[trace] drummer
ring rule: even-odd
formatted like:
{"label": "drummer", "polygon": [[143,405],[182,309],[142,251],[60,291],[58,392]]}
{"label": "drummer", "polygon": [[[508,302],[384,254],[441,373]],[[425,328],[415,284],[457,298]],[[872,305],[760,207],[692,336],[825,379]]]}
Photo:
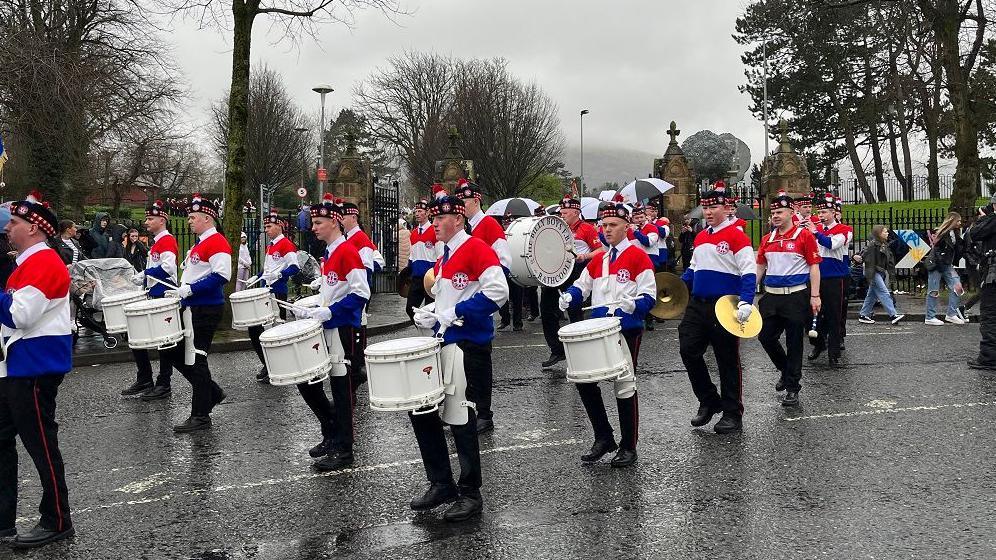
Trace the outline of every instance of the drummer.
{"label": "drummer", "polygon": [[[741,431],[743,410],[741,368],[738,338],[719,325],[714,306],[719,298],[729,295],[739,296],[737,317],[740,322],[748,321],[753,309],[752,304],[756,289],[755,258],[750,240],[744,232],[734,227],[734,220],[729,217],[731,201],[723,185],[717,184],[709,191],[701,195],[700,201],[707,227],[696,235],[690,264],[681,276],[689,287],[691,298],[678,329],[680,355],[699,405],[698,411],[691,421],[692,426],[705,426],[718,412],[723,412],[723,417],[713,428],[718,433]],[[704,355],[710,345],[713,349],[719,371],[720,393],[710,378]]]}
{"label": "drummer", "polygon": [[[264,217],[264,231],[269,241],[266,248],[266,254],[261,275],[261,287],[268,287],[276,299],[282,301],[287,301],[288,289],[288,279],[299,272],[296,245],[284,235],[287,224],[276,212],[272,211]],[[265,328],[260,325],[248,327],[248,333],[252,346],[263,365],[256,376],[256,380],[261,383],[269,383],[269,379],[262,348],[259,338]],[[256,282],[257,278],[250,278],[248,283],[250,287]],[[281,318],[285,318],[285,310],[281,306],[280,311]]]}
{"label": "drummer", "polygon": [[415,204],[414,215],[416,222],[410,233],[409,267],[411,271],[411,281],[406,306],[406,312],[410,318],[414,318],[414,308],[434,301],[431,295],[426,292],[423,280],[426,273],[434,264],[441,252],[441,244],[436,241],[434,230],[428,219],[428,201],[423,199]]}
{"label": "drummer", "polygon": [[[319,291],[322,305],[298,314],[322,323],[331,355],[337,343],[341,345],[347,361],[355,365],[357,352],[362,352],[355,344],[355,334],[360,328],[363,309],[370,299],[370,288],[366,280],[366,272],[359,252],[343,236],[343,208],[333,202],[332,194],[326,193],[322,202],[310,207],[312,230],[319,240],[327,244],[322,266],[322,276]],[[308,452],[314,458],[325,456],[312,467],[321,472],[339,470],[353,464],[353,399],[352,378],[348,371],[356,366],[348,365],[344,367],[334,367],[329,377],[332,395],[332,403],[327,397],[321,384],[299,383],[297,387],[305,401],[319,420],[324,440]]]}
{"label": "drummer", "polygon": [[[573,235],[573,250],[575,254],[575,263],[571,275],[560,287],[543,287],[541,291],[540,314],[544,336],[551,353],[549,358],[541,364],[543,368],[549,368],[566,359],[564,347],[558,336],[560,326],[561,312],[559,308],[559,299],[560,291],[569,287],[577,280],[588,263],[602,247],[595,227],[581,218],[581,200],[565,196],[560,202],[560,215],[567,223]],[[579,306],[567,310],[570,323],[581,321],[584,317]]]}
{"label": "drummer", "polygon": [[[341,207],[342,217],[342,228],[347,242],[357,250],[361,257],[366,273],[366,281],[372,292],[374,273],[384,268],[386,262],[377,247],[363,230],[360,223],[359,209],[356,204],[338,199],[335,203]],[[367,343],[366,310],[364,309],[361,326],[355,330],[355,340],[353,346],[356,350],[355,361],[350,371],[352,386],[354,391],[366,381],[365,364],[365,350]]]}
{"label": "drummer", "polygon": [[[656,225],[647,218],[646,207],[640,203],[636,203],[633,208],[632,213],[633,223],[630,227],[637,246],[646,252],[652,263],[655,272],[660,268],[659,246],[660,242],[660,233]],[[648,313],[645,318],[645,330],[654,331],[654,317]]]}
{"label": "drummer", "polygon": [[[134,275],[132,279],[134,283],[147,289],[150,298],[162,298],[168,287],[155,279],[167,281],[171,285],[176,285],[178,255],[179,251],[177,241],[168,230],[168,210],[160,200],[156,200],[146,211],[145,225],[153,240],[145,270]],[[132,349],[138,370],[136,382],[120,393],[125,396],[140,394],[143,401],[150,401],[168,398],[171,393],[171,377],[173,366],[170,355],[164,352],[159,355],[160,371],[153,386],[151,362],[148,351],[143,349]]]}
{"label": "drummer", "polygon": [[668,270],[669,258],[669,251],[667,245],[667,240],[670,234],[670,222],[668,218],[664,217],[658,217],[658,206],[652,203],[645,206],[645,210],[647,218],[647,222],[654,225],[657,229],[658,235],[657,254],[657,258],[655,262],[655,272],[663,272]]}
{"label": "drummer", "polygon": [[[461,521],[480,514],[483,504],[480,488],[482,483],[481,466],[476,415],[473,403],[477,403],[489,393],[492,376],[492,341],[494,334],[492,315],[508,299],[508,285],[498,257],[483,241],[466,233],[465,205],[458,197],[444,197],[429,205],[437,240],[444,242],[443,253],[434,268],[437,288],[435,314],[416,312],[415,321],[420,328],[444,329],[443,345],[456,344],[463,354],[462,372],[466,375],[467,420],[466,424],[450,426],[461,469],[459,483],[454,485],[443,424],[438,411],[410,416],[430,487],[423,495],[412,500],[411,509],[418,511],[428,510],[456,500],[442,515],[446,521]],[[460,326],[453,324],[459,318],[464,320]]]}
{"label": "drummer", "polygon": [[[590,295],[592,299],[592,318],[612,316],[620,318],[622,333],[631,354],[634,372],[637,366],[645,316],[654,305],[656,296],[656,287],[652,262],[644,250],[630,242],[627,237],[631,216],[625,205],[609,203],[602,206],[599,211],[604,237],[610,248],[596,259],[591,259],[574,284],[560,296],[559,307],[564,310],[580,307],[583,301]],[[637,460],[636,446],[638,439],[638,401],[634,374],[633,380],[614,383],[622,439],[616,444],[597,383],[577,383],[576,385],[594,431],[595,440],[589,453],[580,457],[583,462],[595,462],[611,451],[618,450],[611,462],[612,467],[628,467]]]}
{"label": "drummer", "polygon": [[217,231],[218,209],[213,202],[194,193],[187,208],[190,230],[197,236],[194,246],[188,251],[178,290],[167,290],[166,296],[180,298],[182,307],[190,309],[192,314],[193,344],[196,350],[195,362],[192,366],[185,365],[185,352],[183,343],[167,352],[174,365],[192,385],[192,402],[191,413],[187,420],[173,428],[175,433],[184,433],[211,428],[210,412],[226,398],[226,394],[212,378],[207,358],[213,338],[224,312],[224,285],[231,279],[232,273],[231,247],[225,237]]}

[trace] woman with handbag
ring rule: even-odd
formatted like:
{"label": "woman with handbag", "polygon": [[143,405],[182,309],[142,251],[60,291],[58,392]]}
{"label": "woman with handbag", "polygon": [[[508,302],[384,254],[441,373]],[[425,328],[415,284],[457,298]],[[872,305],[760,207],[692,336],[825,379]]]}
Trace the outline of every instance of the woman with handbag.
{"label": "woman with handbag", "polygon": [[[959,275],[955,269],[954,264],[959,259],[964,244],[960,233],[962,221],[961,216],[955,212],[951,212],[937,229],[929,235],[931,239],[931,251],[923,258],[924,266],[928,273],[928,279],[925,312],[925,325],[943,326],[945,321],[954,324],[965,324],[958,311],[960,296],[964,295],[964,289]],[[942,278],[949,291],[947,311],[943,321],[937,317],[937,308]]]}

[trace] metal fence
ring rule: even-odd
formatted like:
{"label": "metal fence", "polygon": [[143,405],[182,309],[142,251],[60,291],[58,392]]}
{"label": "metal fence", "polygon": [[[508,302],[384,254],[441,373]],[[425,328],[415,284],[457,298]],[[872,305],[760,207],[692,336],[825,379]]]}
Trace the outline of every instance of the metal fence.
{"label": "metal fence", "polygon": [[[875,199],[867,201],[855,178],[841,179],[838,184],[830,189],[846,204],[860,204],[880,202],[897,202],[905,200],[902,185],[895,177],[886,177],[882,186],[885,194],[885,200],[878,200],[879,192],[879,186],[874,177],[868,177],[869,187]],[[946,175],[938,177],[939,189],[939,196],[930,196],[927,176],[913,176],[912,181],[912,200],[935,200],[950,199],[953,191],[954,180],[953,176]],[[738,185],[736,190],[742,201],[746,202],[763,201],[758,184],[745,184]],[[980,176],[978,196],[988,197],[996,191],[996,178],[990,179]]]}

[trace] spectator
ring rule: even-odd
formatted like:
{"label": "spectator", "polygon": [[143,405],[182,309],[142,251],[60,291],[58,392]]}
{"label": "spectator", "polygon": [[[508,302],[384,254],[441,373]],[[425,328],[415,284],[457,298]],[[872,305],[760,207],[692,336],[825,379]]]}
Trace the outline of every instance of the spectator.
{"label": "spectator", "polygon": [[129,261],[138,272],[144,271],[146,267],[148,254],[148,248],[139,238],[139,231],[133,228],[129,230],[124,238],[124,258]]}
{"label": "spectator", "polygon": [[682,269],[687,269],[690,265],[691,258],[694,248],[694,241],[696,233],[693,219],[685,219],[678,240],[681,247],[681,257]]}
{"label": "spectator", "polygon": [[[963,251],[963,242],[960,232],[962,222],[961,215],[952,211],[936,231],[927,233],[931,243],[933,256],[932,260],[933,268],[928,270],[928,281],[925,314],[925,324],[934,326],[943,325],[945,321],[954,324],[965,324],[958,310],[960,296],[964,295],[964,289],[959,275],[953,266],[960,258]],[[943,321],[936,316],[936,311],[942,278],[949,291],[947,311]]]}
{"label": "spectator", "polygon": [[60,255],[64,263],[68,266],[86,258],[82,248],[75,238],[78,232],[76,224],[71,220],[66,219],[59,222],[59,237],[55,244],[55,248]]}
{"label": "spectator", "polygon": [[236,291],[245,289],[252,265],[251,253],[250,253],[247,242],[247,234],[242,231],[239,250],[237,276],[236,287]]}
{"label": "spectator", "polygon": [[90,245],[91,243],[90,256],[93,258],[107,258],[112,240],[109,228],[110,222],[107,214],[99,211],[94,218],[93,224],[89,231]]}
{"label": "spectator", "polygon": [[889,275],[895,272],[895,258],[889,246],[889,228],[883,225],[873,225],[871,239],[859,256],[854,256],[857,262],[863,263],[865,276],[868,283],[868,290],[862,307],[859,313],[859,322],[870,324],[876,323],[872,317],[875,302],[880,302],[888,313],[892,324],[896,324],[905,316],[896,310],[895,303],[889,289]]}

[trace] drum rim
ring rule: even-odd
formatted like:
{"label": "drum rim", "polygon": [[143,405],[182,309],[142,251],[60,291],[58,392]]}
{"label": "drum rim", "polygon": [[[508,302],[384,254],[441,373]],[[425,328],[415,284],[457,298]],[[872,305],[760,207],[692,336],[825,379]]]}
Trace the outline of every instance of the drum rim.
{"label": "drum rim", "polygon": [[[402,338],[378,342],[367,346],[363,352],[368,356],[385,357],[422,351],[441,347],[440,342],[438,338],[434,337],[404,337]],[[406,349],[402,351],[396,351],[388,353],[376,351],[370,351],[375,349],[379,350],[377,347],[399,342],[403,340],[409,340],[411,339],[422,339],[426,341],[423,345]]]}
{"label": "drum rim", "polygon": [[[323,330],[322,323],[312,319],[301,319],[293,321],[289,321],[266,330],[260,334],[259,340],[261,344],[265,341],[270,343],[281,342],[286,342],[288,337],[298,336],[306,334],[311,337],[316,334],[315,326],[317,329],[317,334],[321,334]],[[288,327],[307,325],[308,323],[312,324],[306,328],[298,328],[298,330],[281,334]],[[280,339],[272,338],[278,335],[284,337]]]}
{"label": "drum rim", "polygon": [[[621,320],[617,317],[596,317],[568,324],[562,327],[558,331],[558,335],[574,336],[598,333],[610,333],[614,330],[621,330]],[[587,330],[569,330],[573,327],[576,327],[592,321],[605,321],[607,320],[612,321],[612,325],[607,324],[599,328],[590,328]]]}
{"label": "drum rim", "polygon": [[[124,292],[124,293],[105,296],[102,301],[102,306],[110,304],[111,305],[117,305],[131,303],[141,300],[136,298],[146,299],[148,296],[147,292],[141,290],[137,290],[132,292]],[[134,296],[135,300],[131,300]]]}
{"label": "drum rim", "polygon": [[176,342],[184,338],[182,330],[181,331],[172,333],[164,340],[162,337],[156,338],[136,339],[132,339],[129,337],[128,343],[130,348],[139,349],[150,349],[157,348],[162,344]]}
{"label": "drum rim", "polygon": [[[322,365],[301,372],[297,372],[293,375],[282,375],[278,374],[270,376],[271,380],[271,384],[282,386],[289,385],[293,385],[307,381],[323,374],[326,376],[321,380],[323,381],[331,376],[330,373],[333,364],[331,355]],[[273,383],[274,378],[279,382]]]}
{"label": "drum rim", "polygon": [[260,296],[267,296],[271,295],[269,288],[263,287],[257,288],[250,288],[233,292],[229,297],[229,301],[251,301],[255,299],[264,299]]}
{"label": "drum rim", "polygon": [[129,316],[129,311],[132,311],[131,316],[145,315],[148,312],[162,311],[169,309],[174,309],[179,310],[179,300],[174,298],[152,298],[150,299],[142,300],[129,303],[123,307],[125,317]]}
{"label": "drum rim", "polygon": [[[371,394],[369,397],[370,408],[374,410],[388,412],[400,412],[413,410],[442,403],[445,399],[445,385],[440,385],[439,387],[425,394],[403,400],[394,398],[377,397]],[[379,404],[386,401],[394,405],[392,408]]]}

